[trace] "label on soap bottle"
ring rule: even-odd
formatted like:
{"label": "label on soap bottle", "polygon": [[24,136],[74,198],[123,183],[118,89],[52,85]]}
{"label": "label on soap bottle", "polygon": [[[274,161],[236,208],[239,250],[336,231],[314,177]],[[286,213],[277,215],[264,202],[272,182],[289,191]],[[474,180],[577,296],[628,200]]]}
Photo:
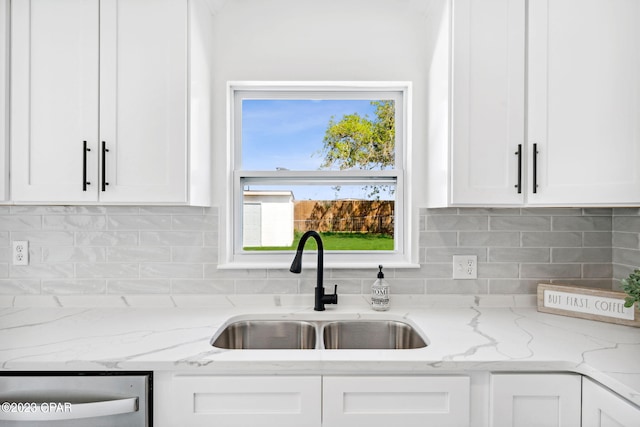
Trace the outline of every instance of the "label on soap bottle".
{"label": "label on soap bottle", "polygon": [[372,287],[371,301],[372,309],[380,311],[384,311],[389,309],[389,285],[385,286],[381,284],[378,284],[378,280]]}

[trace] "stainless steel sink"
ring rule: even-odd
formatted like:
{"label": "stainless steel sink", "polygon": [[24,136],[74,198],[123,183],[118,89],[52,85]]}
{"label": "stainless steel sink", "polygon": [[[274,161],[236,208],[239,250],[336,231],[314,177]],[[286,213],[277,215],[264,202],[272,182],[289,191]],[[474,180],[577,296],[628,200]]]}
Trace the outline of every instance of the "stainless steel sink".
{"label": "stainless steel sink", "polygon": [[419,331],[408,323],[400,320],[378,319],[312,320],[284,319],[238,319],[225,326],[212,338],[211,343],[214,347],[226,349],[329,349],[414,349],[426,347],[428,342]]}
{"label": "stainless steel sink", "polygon": [[231,323],[212,339],[212,345],[219,348],[232,349],[316,349],[316,325],[305,321],[259,320],[246,320]]}
{"label": "stainless steel sink", "polygon": [[412,326],[404,322],[392,320],[351,320],[331,322],[323,326],[323,340],[325,349],[413,349],[426,347],[426,342]]}

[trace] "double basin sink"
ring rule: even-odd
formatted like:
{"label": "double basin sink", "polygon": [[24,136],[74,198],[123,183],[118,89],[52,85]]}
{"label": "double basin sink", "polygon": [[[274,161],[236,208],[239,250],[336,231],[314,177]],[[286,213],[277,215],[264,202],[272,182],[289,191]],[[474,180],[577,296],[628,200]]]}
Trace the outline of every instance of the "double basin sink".
{"label": "double basin sink", "polygon": [[301,350],[310,349],[416,349],[426,347],[429,342],[418,329],[403,320],[391,319],[355,319],[333,320],[281,319],[257,318],[231,320],[213,336],[211,343],[214,347],[226,349],[297,349]]}

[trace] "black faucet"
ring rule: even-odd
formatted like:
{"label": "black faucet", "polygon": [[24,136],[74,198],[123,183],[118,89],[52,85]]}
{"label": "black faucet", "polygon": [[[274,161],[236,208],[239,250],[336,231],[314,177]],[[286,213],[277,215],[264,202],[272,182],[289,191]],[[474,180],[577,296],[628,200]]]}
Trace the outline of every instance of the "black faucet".
{"label": "black faucet", "polygon": [[304,233],[299,242],[295,257],[289,270],[294,273],[300,273],[302,268],[302,255],[305,244],[309,237],[312,237],[316,240],[318,249],[317,266],[317,282],[315,290],[315,300],[314,311],[325,311],[325,304],[337,304],[338,300],[337,289],[337,285],[335,285],[334,294],[325,294],[325,290],[323,286],[323,244],[320,236],[317,232],[312,230]]}

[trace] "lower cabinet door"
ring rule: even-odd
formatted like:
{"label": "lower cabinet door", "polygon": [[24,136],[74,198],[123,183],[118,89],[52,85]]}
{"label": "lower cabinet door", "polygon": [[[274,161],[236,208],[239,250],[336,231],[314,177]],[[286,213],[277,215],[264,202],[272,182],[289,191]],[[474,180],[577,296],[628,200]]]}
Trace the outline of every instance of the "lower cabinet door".
{"label": "lower cabinet door", "polygon": [[491,405],[490,414],[492,427],[580,427],[581,421],[581,375],[575,374],[492,374],[491,379],[490,399]]}
{"label": "lower cabinet door", "polygon": [[406,427],[425,427],[429,426],[448,427],[464,427],[470,425],[470,379],[464,376],[410,377],[397,376],[391,377],[360,377],[324,376],[323,381],[323,427],[352,427],[356,426],[377,427],[399,426]]}
{"label": "lower cabinet door", "polygon": [[183,376],[179,375],[174,377],[172,383],[174,400],[171,405],[175,408],[174,418],[183,426],[196,427],[204,426],[221,427],[258,427],[262,426],[295,427],[319,427],[321,423],[321,377],[273,376]]}
{"label": "lower cabinet door", "polygon": [[587,378],[583,378],[582,426],[583,427],[640,427],[640,407],[636,406],[612,392]]}

